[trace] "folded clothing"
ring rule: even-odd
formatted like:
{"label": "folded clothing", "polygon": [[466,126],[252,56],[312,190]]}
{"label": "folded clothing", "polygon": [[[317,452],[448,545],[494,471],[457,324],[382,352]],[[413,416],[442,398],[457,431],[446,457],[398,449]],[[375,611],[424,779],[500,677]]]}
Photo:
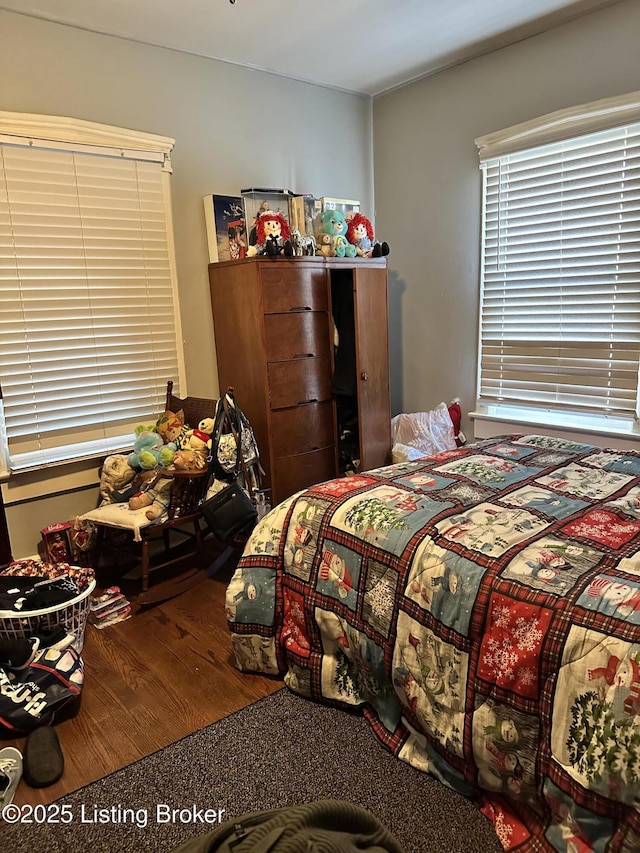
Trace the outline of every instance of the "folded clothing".
{"label": "folded clothing", "polygon": [[40,580],[33,576],[25,577],[4,576],[0,574],[0,610],[22,612],[38,610],[54,607],[76,598],[79,594],[78,584],[74,578],[68,575],[61,575],[51,580],[47,578]]}

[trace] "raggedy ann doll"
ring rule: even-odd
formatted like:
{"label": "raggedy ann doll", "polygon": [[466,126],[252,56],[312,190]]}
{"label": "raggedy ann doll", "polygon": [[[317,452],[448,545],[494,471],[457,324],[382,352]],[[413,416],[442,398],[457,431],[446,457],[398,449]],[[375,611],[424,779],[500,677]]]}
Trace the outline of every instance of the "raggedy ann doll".
{"label": "raggedy ann doll", "polygon": [[356,246],[356,252],[358,256],[367,257],[378,257],[387,256],[390,250],[388,243],[384,242],[380,243],[375,240],[373,227],[369,219],[360,213],[355,213],[349,221],[346,237],[349,242]]}
{"label": "raggedy ann doll", "polygon": [[256,224],[256,230],[257,244],[248,247],[247,256],[263,255],[276,256],[282,254],[289,257],[293,255],[293,247],[290,241],[290,231],[288,223],[282,214],[271,211],[266,211],[260,215]]}

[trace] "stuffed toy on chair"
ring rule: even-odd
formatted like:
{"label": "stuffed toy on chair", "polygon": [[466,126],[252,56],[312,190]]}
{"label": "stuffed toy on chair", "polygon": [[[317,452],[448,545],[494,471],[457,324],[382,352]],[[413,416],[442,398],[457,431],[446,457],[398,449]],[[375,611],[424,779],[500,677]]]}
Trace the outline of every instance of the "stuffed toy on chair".
{"label": "stuffed toy on chair", "polygon": [[179,470],[193,469],[197,470],[205,467],[212,445],[212,434],[215,426],[213,418],[207,417],[200,421],[197,429],[189,430],[186,434],[180,449],[175,454],[173,460],[173,466]]}
{"label": "stuffed toy on chair", "polygon": [[372,224],[369,219],[360,213],[355,213],[349,222],[346,235],[347,240],[355,247],[357,255],[363,257],[380,257],[389,255],[389,245],[385,242],[380,243],[375,240],[373,228]]}
{"label": "stuffed toy on chair", "polygon": [[100,494],[101,502],[105,504],[113,502],[113,496],[114,492],[125,489],[133,480],[136,475],[137,471],[129,465],[127,456],[123,454],[112,454],[106,458],[102,464],[100,472]]}
{"label": "stuffed toy on chair", "polygon": [[165,445],[161,436],[156,432],[145,429],[137,434],[133,451],[127,458],[128,463],[132,468],[149,470],[161,465],[169,465],[174,457],[176,448],[173,442]]}
{"label": "stuffed toy on chair", "polygon": [[157,472],[153,469],[143,469],[136,472],[133,478],[126,487],[118,489],[111,489],[109,497],[111,503],[121,503],[128,502],[134,495],[139,494],[150,480],[157,476]]}
{"label": "stuffed toy on chair", "polygon": [[336,210],[326,210],[321,213],[317,220],[318,233],[317,238],[317,254],[327,257],[356,257],[356,247],[349,243],[346,236],[348,227],[344,212]]}
{"label": "stuffed toy on chair", "polygon": [[148,519],[153,520],[160,518],[167,508],[169,503],[171,483],[171,479],[162,476],[162,472],[155,472],[154,476],[147,480],[138,492],[130,498],[128,503],[129,509],[134,510],[140,509],[144,507],[148,507],[145,515]]}
{"label": "stuffed toy on chair", "polygon": [[180,447],[185,434],[189,430],[189,426],[185,422],[185,417],[184,410],[180,409],[175,413],[167,409],[158,419],[155,425],[155,432],[159,433],[165,445],[174,444],[176,448]]}

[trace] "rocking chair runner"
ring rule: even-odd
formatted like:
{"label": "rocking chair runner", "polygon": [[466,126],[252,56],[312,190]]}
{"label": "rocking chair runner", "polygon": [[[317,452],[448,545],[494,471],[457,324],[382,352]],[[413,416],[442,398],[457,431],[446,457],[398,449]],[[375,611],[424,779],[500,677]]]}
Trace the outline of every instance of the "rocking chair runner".
{"label": "rocking chair runner", "polygon": [[[202,517],[198,507],[207,483],[208,469],[199,470],[176,470],[167,475],[172,479],[166,518],[140,527],[141,593],[135,602],[140,606],[156,603],[185,591],[212,574],[226,562],[233,552],[233,548],[226,548],[213,564],[209,567],[200,522]],[[174,413],[183,410],[185,423],[194,428],[205,417],[215,418],[216,400],[189,396],[182,398],[173,395],[173,382],[168,380],[165,409]],[[178,552],[171,540],[173,533],[182,536],[180,545],[189,540],[193,547],[191,552],[196,558],[198,568],[192,568],[179,576],[150,589],[150,576],[152,572],[183,562],[190,554],[183,549]],[[162,539],[163,551],[152,558],[152,544]],[[105,532],[98,520],[98,551]]]}

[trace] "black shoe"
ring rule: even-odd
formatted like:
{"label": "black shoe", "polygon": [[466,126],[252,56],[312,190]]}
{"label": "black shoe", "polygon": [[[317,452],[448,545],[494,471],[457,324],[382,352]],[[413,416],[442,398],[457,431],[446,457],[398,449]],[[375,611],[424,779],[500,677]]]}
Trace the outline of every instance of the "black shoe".
{"label": "black shoe", "polygon": [[371,257],[376,258],[378,258],[382,256],[382,252],[380,243],[375,243],[372,250],[371,255]]}
{"label": "black shoe", "polygon": [[39,648],[39,641],[36,637],[28,639],[0,639],[0,668],[19,671],[27,668],[33,660]]}
{"label": "black shoe", "polygon": [[390,248],[387,242],[383,241],[381,245],[381,252],[382,256],[388,256],[390,252]]}
{"label": "black shoe", "polygon": [[288,239],[284,244],[284,255],[288,257],[292,257],[294,253],[293,247],[291,242]]}
{"label": "black shoe", "polygon": [[57,733],[53,727],[43,726],[32,731],[27,737],[24,748],[23,757],[23,779],[32,788],[48,787],[56,782],[61,778],[64,768],[64,758],[61,750]]}

